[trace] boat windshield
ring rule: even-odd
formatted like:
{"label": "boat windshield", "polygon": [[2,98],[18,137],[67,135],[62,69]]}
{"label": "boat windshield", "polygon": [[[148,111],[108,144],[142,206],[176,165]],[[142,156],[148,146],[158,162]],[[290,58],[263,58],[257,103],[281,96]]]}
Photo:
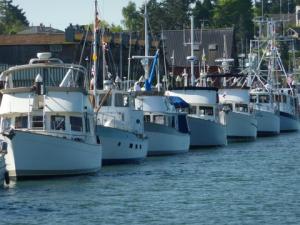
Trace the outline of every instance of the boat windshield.
{"label": "boat windshield", "polygon": [[235,108],[237,112],[246,112],[247,114],[248,110],[248,105],[246,104],[235,104]]}
{"label": "boat windshield", "polygon": [[14,67],[4,72],[1,76],[1,80],[5,81],[4,88],[34,87],[35,82],[40,82],[45,87],[62,87],[85,88],[86,69],[80,66],[68,64],[33,64],[31,65],[27,65]]}
{"label": "boat windshield", "polygon": [[269,103],[270,101],[270,96],[268,95],[259,95],[259,103]]}

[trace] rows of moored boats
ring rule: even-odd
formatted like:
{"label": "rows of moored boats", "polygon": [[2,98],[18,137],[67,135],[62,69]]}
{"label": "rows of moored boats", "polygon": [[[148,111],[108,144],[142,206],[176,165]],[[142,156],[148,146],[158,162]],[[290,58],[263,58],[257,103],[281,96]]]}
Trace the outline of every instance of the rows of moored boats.
{"label": "rows of moored boats", "polygon": [[[117,84],[107,79],[103,90],[92,90],[88,90],[87,72],[84,67],[72,64],[65,64],[61,60],[50,57],[51,53],[40,53],[36,59],[31,59],[29,64],[10,68],[2,73],[0,78],[4,85],[0,109],[1,143],[1,157],[5,154],[6,170],[10,178],[21,178],[83,174],[96,172],[101,168],[102,163],[107,164],[139,161],[154,155],[170,155],[188,152],[191,147],[216,146],[223,146],[227,144],[227,140],[256,140],[257,134],[268,135],[276,135],[283,131],[294,131],[299,129],[298,115],[299,107],[297,98],[291,95],[289,90],[280,90],[271,96],[257,89],[241,88],[237,86],[225,86],[220,89],[213,87],[178,87],[171,90],[137,90],[136,87],[130,91],[122,89],[122,83]],[[3,161],[0,157],[1,180],[3,180]],[[269,115],[272,111],[274,120]],[[225,79],[221,75],[217,79]],[[277,107],[272,108],[273,104]]]}
{"label": "rows of moored boats", "polygon": [[[0,182],[9,178],[34,178],[51,176],[74,175],[94,173],[100,170],[103,164],[131,163],[143,160],[148,156],[160,156],[187,153],[189,149],[214,146],[225,146],[230,141],[243,141],[254,140],[259,136],[277,135],[282,132],[299,130],[299,102],[295,88],[289,84],[278,84],[278,69],[274,69],[281,60],[276,46],[274,33],[270,33],[266,44],[260,42],[259,46],[265,46],[263,57],[259,58],[257,54],[250,54],[248,70],[237,73],[231,72],[229,64],[232,60],[224,54],[224,58],[219,60],[222,64],[217,73],[209,72],[204,61],[202,71],[196,81],[193,71],[195,58],[193,54],[193,41],[191,45],[191,56],[187,58],[191,63],[190,83],[186,73],[176,80],[176,86],[161,86],[159,73],[156,78],[157,84],[153,86],[159,51],[153,57],[149,55],[147,35],[145,35],[145,56],[136,56],[131,58],[142,59],[145,75],[137,81],[123,81],[118,77],[114,80],[109,77],[107,70],[103,69],[103,88],[99,91],[97,84],[97,57],[97,42],[94,43],[93,68],[89,73],[82,65],[67,64],[56,58],[52,58],[51,53],[38,53],[38,57],[30,60],[29,64],[12,67],[2,73],[0,77],[2,88],[1,92],[0,121]],[[265,74],[258,68],[271,64]],[[283,65],[279,65],[283,74],[280,78],[287,78]],[[145,16],[145,31],[147,32],[147,16]],[[152,62],[151,68],[148,63],[151,58]],[[269,32],[276,30],[268,27]],[[191,29],[191,41],[194,34]],[[274,26],[271,22],[267,26]],[[104,61],[103,68],[107,68]]]}

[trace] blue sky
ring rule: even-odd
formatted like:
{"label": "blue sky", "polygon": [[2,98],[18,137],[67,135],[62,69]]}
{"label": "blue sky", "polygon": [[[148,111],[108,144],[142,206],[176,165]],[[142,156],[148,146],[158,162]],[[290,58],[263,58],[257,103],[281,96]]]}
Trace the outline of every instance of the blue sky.
{"label": "blue sky", "polygon": [[[38,25],[42,23],[46,26],[51,26],[63,30],[70,24],[68,23],[77,24],[87,24],[93,22],[93,12],[94,0],[13,0],[13,5],[19,5],[23,10],[29,22],[34,25]],[[98,0],[98,6],[100,10],[100,18],[104,19],[110,23],[121,24],[122,16],[122,8],[128,5],[129,0]],[[133,0],[139,8],[145,0]]]}

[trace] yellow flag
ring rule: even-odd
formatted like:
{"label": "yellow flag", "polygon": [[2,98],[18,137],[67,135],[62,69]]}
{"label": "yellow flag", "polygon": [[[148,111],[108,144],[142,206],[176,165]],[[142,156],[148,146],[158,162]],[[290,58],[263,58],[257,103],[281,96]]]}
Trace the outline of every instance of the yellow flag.
{"label": "yellow flag", "polygon": [[92,58],[94,62],[95,61],[97,60],[97,55],[94,53]]}

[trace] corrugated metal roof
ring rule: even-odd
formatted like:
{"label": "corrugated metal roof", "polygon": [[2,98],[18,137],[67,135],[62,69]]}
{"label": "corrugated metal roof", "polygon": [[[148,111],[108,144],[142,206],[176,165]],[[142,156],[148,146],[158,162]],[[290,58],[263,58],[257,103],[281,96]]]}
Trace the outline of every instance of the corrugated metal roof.
{"label": "corrugated metal roof", "polygon": [[[234,28],[220,28],[216,29],[195,29],[194,33],[195,35],[195,49],[194,53],[201,62],[203,50],[205,50],[207,65],[216,65],[215,59],[223,57],[224,47],[224,35],[226,36],[227,50],[228,57],[233,57],[234,33]],[[191,46],[188,44],[184,44],[190,42],[190,30],[168,30],[163,32],[165,41],[166,51],[166,57],[168,61],[169,65],[172,65],[171,57],[174,50],[174,62],[176,67],[187,67],[191,64],[186,59],[191,53]],[[183,39],[185,35],[185,40]]]}

